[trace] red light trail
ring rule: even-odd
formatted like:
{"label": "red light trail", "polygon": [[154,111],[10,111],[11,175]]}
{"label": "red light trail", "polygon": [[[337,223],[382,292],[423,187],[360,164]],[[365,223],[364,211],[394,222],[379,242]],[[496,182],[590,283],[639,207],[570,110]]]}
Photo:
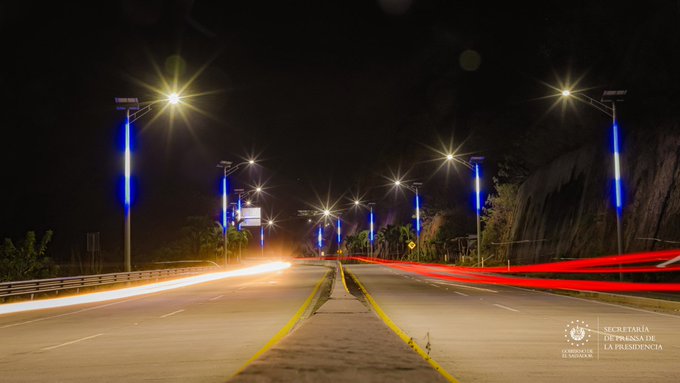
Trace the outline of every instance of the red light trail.
{"label": "red light trail", "polygon": [[[532,278],[519,275],[508,276],[507,274],[607,274],[630,273],[657,273],[680,272],[680,265],[673,265],[673,261],[680,260],[680,250],[661,251],[602,257],[541,264],[506,267],[490,267],[486,268],[453,266],[437,264],[427,264],[386,260],[362,257],[325,257],[324,260],[347,260],[379,264],[432,278],[472,284],[480,284],[501,285],[530,288],[545,289],[614,292],[680,292],[680,283],[643,283],[563,279]],[[664,263],[663,268],[657,265]]]}

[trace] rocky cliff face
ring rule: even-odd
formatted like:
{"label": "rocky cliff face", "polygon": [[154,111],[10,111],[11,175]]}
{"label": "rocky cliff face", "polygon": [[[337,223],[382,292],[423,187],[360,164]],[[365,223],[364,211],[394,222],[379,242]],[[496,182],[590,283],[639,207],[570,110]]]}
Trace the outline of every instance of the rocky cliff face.
{"label": "rocky cliff face", "polygon": [[[519,189],[516,219],[511,230],[513,241],[529,240],[534,242],[511,245],[510,256],[513,263],[528,263],[549,261],[558,258],[578,258],[599,256],[616,253],[616,214],[613,202],[613,165],[611,154],[602,143],[604,150],[594,145],[587,146],[562,156],[536,171],[525,180]],[[680,126],[676,123],[660,129],[642,129],[628,135],[623,145],[622,158],[622,174],[624,195],[623,224],[623,246],[625,252],[641,251],[680,246],[638,238],[655,238],[663,240],[680,241]]]}

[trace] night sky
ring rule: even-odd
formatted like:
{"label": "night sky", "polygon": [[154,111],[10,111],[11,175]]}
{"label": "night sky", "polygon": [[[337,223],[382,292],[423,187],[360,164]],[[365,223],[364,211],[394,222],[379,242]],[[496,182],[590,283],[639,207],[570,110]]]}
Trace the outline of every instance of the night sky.
{"label": "night sky", "polygon": [[3,53],[0,65],[0,94],[2,98],[2,202],[0,236],[18,237],[28,230],[54,229],[58,251],[83,245],[85,231],[102,231],[102,246],[113,253],[121,248],[123,223],[121,198],[123,113],[114,109],[113,97],[159,98],[146,84],[157,88],[178,69],[180,86],[195,78],[185,93],[202,95],[191,98],[186,120],[152,112],[135,123],[134,171],[137,191],[133,211],[133,251],[148,251],[169,240],[188,215],[219,214],[219,160],[240,161],[256,154],[262,165],[233,179],[233,186],[264,182],[270,195],[263,201],[265,211],[274,211],[283,224],[278,235],[292,235],[301,222],[292,218],[296,211],[320,202],[340,200],[342,207],[357,190],[368,199],[385,201],[378,211],[382,218],[408,214],[409,201],[382,188],[391,172],[424,182],[425,202],[448,196],[450,204],[469,204],[470,178],[465,169],[435,172],[440,155],[432,150],[452,141],[463,152],[487,156],[486,178],[495,174],[497,163],[512,153],[523,155],[532,146],[516,149],[533,132],[544,132],[526,166],[531,169],[593,136],[586,112],[578,120],[545,113],[554,100],[540,98],[555,92],[543,83],[558,85],[558,80],[583,78],[579,86],[592,87],[594,95],[611,86],[629,88],[648,101],[679,96],[649,78],[647,72],[664,71],[664,58],[677,56],[678,1],[646,2],[636,7],[626,2],[540,2],[524,8],[512,1],[493,6],[473,1],[369,1],[278,2],[127,1],[78,4],[30,1],[4,2],[0,7]]}

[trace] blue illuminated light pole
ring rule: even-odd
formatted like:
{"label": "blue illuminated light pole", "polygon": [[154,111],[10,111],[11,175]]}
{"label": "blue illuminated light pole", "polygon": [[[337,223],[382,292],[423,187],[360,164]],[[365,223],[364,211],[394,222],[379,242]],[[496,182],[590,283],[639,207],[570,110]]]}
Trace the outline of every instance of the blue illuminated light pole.
{"label": "blue illuminated light pole", "polygon": [[569,97],[585,103],[598,110],[604,113],[612,119],[612,139],[613,159],[614,181],[615,200],[617,231],[617,255],[623,254],[622,235],[622,211],[623,203],[620,167],[620,162],[619,131],[616,110],[616,102],[623,102],[628,90],[605,90],[600,101],[594,99],[584,94],[568,90],[564,90],[560,92],[562,97]]}
{"label": "blue illuminated light pole", "polygon": [[252,165],[256,162],[253,159],[233,165],[234,162],[222,160],[216,166],[223,169],[222,186],[221,184],[222,192],[222,218],[223,240],[224,249],[223,254],[225,267],[228,265],[228,229],[229,225],[228,218],[228,208],[229,204],[228,199],[229,192],[228,183],[228,177],[240,169],[241,166],[246,165]]}
{"label": "blue illuminated light pole", "polygon": [[261,252],[262,258],[264,255],[264,226],[262,225],[260,225],[260,240]]}
{"label": "blue illuminated light pole", "polygon": [[373,206],[376,204],[373,202],[369,202],[368,205],[370,210],[369,215],[369,248],[370,252],[369,253],[369,257],[373,258],[374,238],[374,217]]}
{"label": "blue illuminated light pole", "polygon": [[339,215],[338,214],[337,221],[337,249],[338,253],[341,247],[342,236],[341,225],[341,220]]}
{"label": "blue illuminated light pole", "polygon": [[[233,190],[238,194],[236,209],[236,213],[237,217],[236,219],[237,225],[236,225],[238,232],[242,231],[242,223],[243,219],[242,214],[242,200],[246,197],[246,206],[250,206],[251,202],[249,198],[255,193],[261,193],[263,188],[259,186],[255,189],[246,192],[243,188]],[[241,254],[242,250],[241,246],[241,242],[239,239],[239,249],[238,262],[240,262],[242,257]],[[251,160],[246,163],[253,165],[255,161]]]}
{"label": "blue illuminated light pole", "polygon": [[228,193],[229,195],[228,186],[228,170],[232,167],[232,162],[228,161],[221,161],[217,166],[223,168],[222,189],[222,218],[223,240],[223,248],[224,265],[226,269],[228,262],[228,228],[229,226],[227,214],[228,214]]}
{"label": "blue illuminated light pole", "polygon": [[461,159],[456,155],[451,153],[446,155],[446,161],[454,161],[461,164],[474,172],[475,204],[476,219],[477,243],[477,250],[478,260],[477,265],[483,267],[483,260],[481,256],[481,212],[483,205],[482,206],[481,189],[481,166],[485,157],[477,156],[470,157],[469,161]]}
{"label": "blue illuminated light pole", "polygon": [[152,105],[164,101],[172,105],[179,104],[181,97],[177,94],[172,92],[167,98],[149,103],[144,106],[140,106],[140,102],[138,98],[130,97],[118,97],[114,98],[117,110],[126,110],[125,133],[124,164],[124,268],[126,272],[131,272],[131,124],[144,115],[152,110]]}
{"label": "blue illuminated light pole", "polygon": [[420,212],[420,205],[419,188],[423,184],[420,182],[413,182],[409,185],[405,184],[399,180],[394,181],[394,185],[398,187],[402,186],[413,192],[415,195],[415,213],[416,223],[417,245],[416,260],[419,261],[420,257],[420,235],[421,231]]}
{"label": "blue illuminated light pole", "polygon": [[318,227],[317,234],[317,243],[318,253],[319,259],[321,256],[321,251],[323,244],[322,224],[320,222]]}
{"label": "blue illuminated light pole", "polygon": [[480,220],[482,206],[481,199],[481,183],[480,166],[484,159],[484,157],[478,157],[471,157],[469,163],[472,167],[474,171],[475,177],[475,202],[476,218],[477,240],[477,245],[478,265],[482,267],[484,263],[481,257],[481,245],[482,241],[481,232],[481,218]]}

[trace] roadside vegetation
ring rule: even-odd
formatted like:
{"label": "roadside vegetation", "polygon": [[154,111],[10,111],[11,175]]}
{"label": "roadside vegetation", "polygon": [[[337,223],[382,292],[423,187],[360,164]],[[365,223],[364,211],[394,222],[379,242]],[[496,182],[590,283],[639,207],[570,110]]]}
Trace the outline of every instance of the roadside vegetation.
{"label": "roadside vegetation", "polygon": [[34,231],[28,231],[23,239],[15,242],[10,238],[5,238],[0,251],[0,282],[46,278],[55,277],[60,269],[51,258],[47,255],[47,246],[52,239],[53,232],[49,230],[42,235],[39,241]]}

